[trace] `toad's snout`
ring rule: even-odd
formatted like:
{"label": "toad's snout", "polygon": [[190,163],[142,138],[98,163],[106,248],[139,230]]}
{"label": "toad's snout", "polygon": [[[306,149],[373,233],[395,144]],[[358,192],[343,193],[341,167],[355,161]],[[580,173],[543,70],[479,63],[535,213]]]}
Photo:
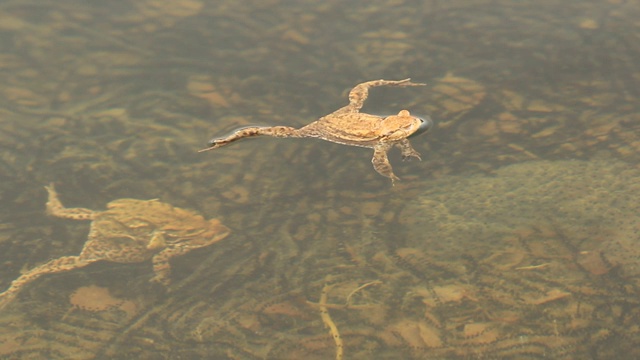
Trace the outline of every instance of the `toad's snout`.
{"label": "toad's snout", "polygon": [[422,134],[428,131],[433,125],[433,120],[428,116],[424,116],[426,117],[416,117],[421,122],[418,128],[414,133],[409,136],[409,138]]}

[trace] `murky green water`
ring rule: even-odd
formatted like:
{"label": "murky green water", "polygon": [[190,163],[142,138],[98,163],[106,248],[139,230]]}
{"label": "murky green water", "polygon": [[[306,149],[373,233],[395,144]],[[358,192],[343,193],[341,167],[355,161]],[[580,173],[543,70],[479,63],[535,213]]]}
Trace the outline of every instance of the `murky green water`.
{"label": "murky green water", "polygon": [[[121,198],[155,199],[220,220],[233,231],[223,241],[173,259],[170,287],[148,282],[154,275],[151,262],[125,263],[102,262],[64,273],[45,276],[24,287],[16,299],[0,311],[0,358],[133,358],[287,359],[508,358],[638,358],[640,309],[639,194],[640,106],[640,5],[630,1],[413,1],[393,0],[362,3],[338,1],[33,1],[0,1],[0,285],[4,290],[23,272],[55,258],[80,254],[90,223],[47,217],[45,185],[54,182],[65,206],[103,210],[108,202]],[[437,123],[430,133],[411,139],[423,162],[402,162],[398,152],[389,155],[400,181],[395,187],[371,168],[371,150],[306,139],[257,139],[198,154],[210,138],[248,124],[302,126],[346,104],[348,89],[365,80],[409,78],[429,85],[423,88],[375,88],[363,110],[375,114],[397,113],[400,109],[431,116]],[[135,214],[143,222],[151,216]]]}

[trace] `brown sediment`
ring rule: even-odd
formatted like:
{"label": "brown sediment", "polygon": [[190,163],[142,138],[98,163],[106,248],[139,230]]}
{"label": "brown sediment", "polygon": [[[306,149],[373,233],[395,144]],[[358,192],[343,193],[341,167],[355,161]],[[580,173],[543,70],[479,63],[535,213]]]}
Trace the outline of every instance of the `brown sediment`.
{"label": "brown sediment", "polygon": [[78,288],[69,296],[69,303],[76,308],[83,310],[95,312],[104,311],[113,308],[121,306],[125,300],[113,297],[108,288],[99,287],[99,286],[92,285]]}

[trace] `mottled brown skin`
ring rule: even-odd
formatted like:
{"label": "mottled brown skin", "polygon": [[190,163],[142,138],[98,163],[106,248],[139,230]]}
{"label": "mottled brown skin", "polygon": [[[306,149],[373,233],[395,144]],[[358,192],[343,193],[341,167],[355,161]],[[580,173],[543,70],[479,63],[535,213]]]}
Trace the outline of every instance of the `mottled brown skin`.
{"label": "mottled brown skin", "polygon": [[109,203],[106,211],[94,211],[82,208],[65,208],[60,201],[54,187],[51,185],[46,188],[49,196],[46,208],[48,215],[69,219],[92,221],[88,238],[79,256],[65,256],[48,262],[28,271],[12,282],[8,290],[0,294],[0,309],[12,300],[24,286],[43,275],[73,270],[101,260],[123,263],[135,263],[152,259],[155,275],[152,280],[167,286],[170,282],[170,258],[184,254],[194,249],[210,245],[226,237],[230,231],[216,219],[206,220],[200,215],[192,211],[179,208],[154,200],[119,199]]}
{"label": "mottled brown skin", "polygon": [[290,137],[300,138],[305,137],[317,138],[346,145],[366,147],[375,149],[372,161],[375,170],[382,175],[387,177],[394,181],[399,179],[393,172],[386,153],[394,146],[400,149],[404,159],[415,158],[420,160],[420,155],[411,145],[407,138],[425,126],[425,120],[413,116],[406,110],[401,110],[397,115],[382,117],[359,112],[368,96],[369,88],[379,86],[392,86],[401,87],[426,85],[421,83],[413,83],[408,79],[395,81],[389,80],[380,80],[364,82],[354,87],[349,94],[349,104],[330,114],[325,116],[314,122],[299,129],[284,126],[262,127],[248,127],[239,129],[227,137],[211,139],[209,146],[201,151],[211,150],[224,146],[241,139],[255,136]]}

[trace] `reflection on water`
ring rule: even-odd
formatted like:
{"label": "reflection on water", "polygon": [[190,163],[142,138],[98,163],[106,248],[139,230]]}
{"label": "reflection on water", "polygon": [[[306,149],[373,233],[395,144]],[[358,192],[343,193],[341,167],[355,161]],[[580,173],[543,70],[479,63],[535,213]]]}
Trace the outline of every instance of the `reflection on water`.
{"label": "reflection on water", "polygon": [[[154,276],[151,264],[98,263],[64,274],[44,277],[29,285],[0,314],[0,355],[11,358],[109,358],[113,357],[254,359],[313,358],[343,358],[638,358],[639,285],[637,170],[640,149],[638,65],[640,4],[622,1],[375,1],[356,6],[344,2],[157,0],[106,2],[0,1],[0,142],[1,146],[0,283],[3,290],[24,271],[54,258],[78,254],[87,237],[88,225],[46,217],[44,185],[54,181],[69,206],[99,210],[116,198],[158,199],[220,220],[233,230],[225,240],[172,260],[172,284],[167,288],[148,282]],[[412,143],[423,156],[422,163],[402,164],[397,153],[390,154],[395,173],[403,180],[393,187],[371,169],[370,151],[304,139],[258,139],[204,153],[196,153],[212,136],[248,124],[301,126],[345,104],[346,91],[359,81],[402,78],[429,83],[419,91],[375,89],[363,110],[384,115],[403,109],[433,117],[436,127]]]}

